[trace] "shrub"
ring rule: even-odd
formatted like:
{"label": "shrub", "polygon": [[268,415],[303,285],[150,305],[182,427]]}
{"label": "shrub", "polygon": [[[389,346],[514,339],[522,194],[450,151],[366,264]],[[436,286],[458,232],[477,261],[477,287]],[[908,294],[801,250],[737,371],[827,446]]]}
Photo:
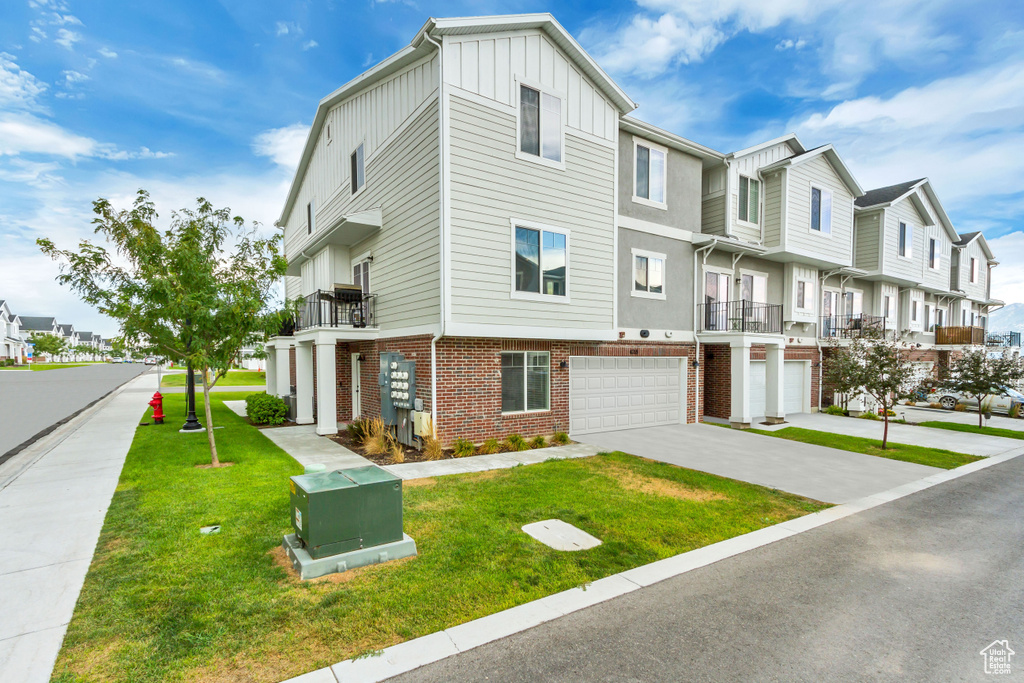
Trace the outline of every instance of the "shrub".
{"label": "shrub", "polygon": [[845,412],[842,406],[836,405],[831,405],[824,409],[825,414],[841,416],[845,415]]}
{"label": "shrub", "polygon": [[498,453],[501,448],[498,440],[494,438],[489,438],[477,449],[477,453],[482,455]]}
{"label": "shrub", "polygon": [[390,459],[392,464],[400,464],[405,462],[405,452],[403,446],[396,440],[392,440],[389,449]]}
{"label": "shrub", "polygon": [[877,421],[882,419],[878,415],[873,412],[865,412],[859,416],[860,419],[864,419]]}
{"label": "shrub", "polygon": [[539,435],[530,440],[530,447],[533,449],[545,448],[547,445],[546,439],[543,435]]}
{"label": "shrub", "polygon": [[365,439],[366,433],[366,426],[362,420],[357,420],[348,424],[347,429],[348,434],[353,443],[357,445],[361,445]]}
{"label": "shrub", "polygon": [[942,409],[943,407],[941,403],[933,402],[934,403],[929,403],[929,408],[938,409]]}
{"label": "shrub", "polygon": [[1009,413],[1009,417],[1013,418],[1017,418],[1021,417],[1022,411],[1022,406],[1020,403],[1016,403],[1011,406]]}
{"label": "shrub", "polygon": [[954,409],[955,411],[960,412],[966,412],[968,408],[966,404],[962,403],[957,403]]}
{"label": "shrub", "polygon": [[917,403],[913,400],[906,400],[904,403],[904,405],[909,406],[915,406],[916,404]]}
{"label": "shrub", "polygon": [[363,442],[363,446],[367,454],[380,456],[389,454],[392,450],[392,446],[395,440],[390,430],[381,417],[375,417],[368,421],[365,426],[365,434]]}
{"label": "shrub", "polygon": [[467,439],[463,438],[460,438],[455,441],[453,448],[453,452],[455,456],[460,458],[474,455],[476,451],[475,445]]}
{"label": "shrub", "polygon": [[270,395],[264,393],[251,394],[246,397],[246,408],[248,417],[253,424],[270,425],[277,425],[283,423],[287,414],[287,406],[282,398]]}
{"label": "shrub", "polygon": [[530,447],[528,442],[520,435],[514,433],[505,438],[505,447],[507,451],[521,451],[528,450]]}
{"label": "shrub", "polygon": [[565,445],[569,444],[570,440],[569,436],[567,433],[559,431],[554,434],[552,441],[555,444],[561,445]]}

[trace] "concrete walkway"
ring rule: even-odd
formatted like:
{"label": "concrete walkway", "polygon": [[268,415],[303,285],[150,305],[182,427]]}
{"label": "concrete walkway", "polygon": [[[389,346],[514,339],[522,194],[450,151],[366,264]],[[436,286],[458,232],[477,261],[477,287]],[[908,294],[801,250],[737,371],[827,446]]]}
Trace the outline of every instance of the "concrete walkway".
{"label": "concrete walkway", "polygon": [[122,467],[153,385],[152,377],[137,378],[17,455],[0,467],[0,591],[0,670],[3,680],[30,683],[48,681],[92,557]]}
{"label": "concrete walkway", "polygon": [[[890,442],[936,448],[981,456],[994,456],[1020,447],[1020,442],[1014,439],[899,424],[889,423],[889,438]],[[758,429],[775,430],[789,426],[846,435],[881,440],[883,431],[882,421],[876,421],[817,413],[787,415],[787,424],[769,427],[759,426]]]}
{"label": "concrete walkway", "polygon": [[794,493],[824,502],[844,503],[894,488],[942,472],[937,468],[769,437],[705,424],[691,424],[624,430],[573,437],[578,441],[596,446],[603,450],[617,450],[676,465]]}
{"label": "concrete walkway", "polygon": [[261,433],[304,466],[315,464],[323,464],[329,470],[359,467],[375,464],[369,460],[344,447],[332,440],[316,433],[316,424],[261,429]]}
{"label": "concrete walkway", "polygon": [[383,468],[405,480],[439,476],[477,472],[534,464],[553,459],[567,459],[589,457],[600,453],[600,448],[586,444],[571,444],[567,446],[554,447],[516,452],[510,452],[434,461],[390,465]]}

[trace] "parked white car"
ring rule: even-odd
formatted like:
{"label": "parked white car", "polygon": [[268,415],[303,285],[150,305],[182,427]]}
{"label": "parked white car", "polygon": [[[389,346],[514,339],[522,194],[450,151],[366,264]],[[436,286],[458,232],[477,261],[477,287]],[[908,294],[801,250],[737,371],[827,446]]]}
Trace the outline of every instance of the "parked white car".
{"label": "parked white car", "polygon": [[[1024,405],[1024,393],[1008,388],[1001,392],[994,390],[994,394],[984,398],[984,408],[989,412],[1009,413],[1013,405],[1018,404]],[[975,410],[978,405],[977,398],[964,396],[957,392],[940,389],[928,396],[927,400],[931,403],[940,403],[945,409],[953,410],[958,403],[962,403]]]}

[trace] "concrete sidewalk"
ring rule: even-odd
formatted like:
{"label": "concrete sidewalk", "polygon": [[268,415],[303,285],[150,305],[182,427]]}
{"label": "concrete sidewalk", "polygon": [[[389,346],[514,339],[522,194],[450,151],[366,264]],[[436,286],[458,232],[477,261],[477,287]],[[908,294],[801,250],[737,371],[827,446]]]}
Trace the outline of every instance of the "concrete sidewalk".
{"label": "concrete sidewalk", "polygon": [[[304,466],[315,464],[324,464],[328,470],[333,470],[366,466],[375,464],[328,438],[317,434],[315,424],[260,429],[260,433],[269,439]],[[240,407],[244,413],[244,401]],[[239,411],[230,406],[232,410]]]}
{"label": "concrete sidewalk", "polygon": [[[904,415],[909,422],[939,421],[978,426],[978,412],[959,412],[950,410],[927,408],[915,406],[896,406],[897,415]],[[983,424],[987,427],[994,427],[1024,432],[1024,419],[1016,418],[1011,418],[1005,415],[993,414],[989,420],[983,420]]]}
{"label": "concrete sidewalk", "polygon": [[[899,424],[889,423],[889,442],[935,448],[981,456],[994,456],[1020,447],[1020,442],[1014,439]],[[817,413],[787,415],[787,424],[770,427],[758,426],[759,429],[775,430],[789,426],[846,435],[881,440],[883,432],[882,421],[876,421]]]}
{"label": "concrete sidewalk", "polygon": [[[573,437],[578,441],[594,445],[604,450],[616,450],[676,465],[794,493],[824,502],[844,503],[894,488],[944,471],[937,468],[807,444],[703,424],[690,424],[624,430]],[[843,418],[855,423],[867,421]]]}
{"label": "concrete sidewalk", "polygon": [[31,683],[48,681],[92,557],[122,467],[152,387],[152,379],[144,376],[131,381],[68,423],[15,456],[0,469],[0,603],[0,670],[3,680]]}

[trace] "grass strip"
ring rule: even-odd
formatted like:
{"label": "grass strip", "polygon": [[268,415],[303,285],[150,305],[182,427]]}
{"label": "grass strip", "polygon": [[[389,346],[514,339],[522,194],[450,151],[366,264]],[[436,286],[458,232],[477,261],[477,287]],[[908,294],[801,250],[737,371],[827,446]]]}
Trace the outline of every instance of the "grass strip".
{"label": "grass strip", "polygon": [[[217,387],[228,386],[256,386],[265,384],[265,372],[238,370],[231,371],[217,382]],[[187,373],[163,374],[161,381],[161,387],[184,387],[186,383]],[[201,388],[202,382],[201,375],[196,375],[196,386]]]}
{"label": "grass strip", "polygon": [[980,428],[976,425],[963,424],[940,421],[927,421],[918,423],[918,426],[962,432],[1024,440],[1024,431],[995,427],[982,427]]}

